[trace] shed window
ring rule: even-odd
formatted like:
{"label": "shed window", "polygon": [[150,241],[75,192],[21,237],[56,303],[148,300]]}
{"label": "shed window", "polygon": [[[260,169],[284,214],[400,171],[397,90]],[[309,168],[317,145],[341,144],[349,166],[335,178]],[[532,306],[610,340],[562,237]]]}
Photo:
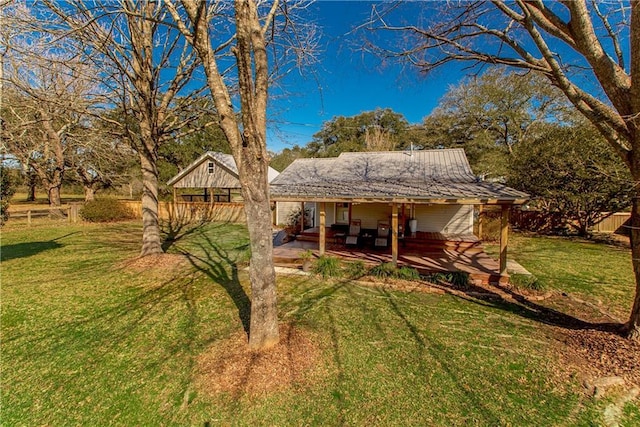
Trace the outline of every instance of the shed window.
{"label": "shed window", "polygon": [[208,173],[211,174],[214,172],[214,162],[208,162]]}

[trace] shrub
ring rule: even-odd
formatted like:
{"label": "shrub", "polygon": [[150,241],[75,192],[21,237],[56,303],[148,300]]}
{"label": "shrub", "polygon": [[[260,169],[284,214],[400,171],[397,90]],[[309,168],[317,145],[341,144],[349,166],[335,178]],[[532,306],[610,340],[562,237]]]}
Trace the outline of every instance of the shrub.
{"label": "shrub", "polygon": [[338,258],[330,256],[320,256],[316,261],[313,269],[314,273],[320,275],[324,278],[331,277],[341,277],[341,268],[340,261]]}
{"label": "shrub", "polygon": [[469,282],[469,277],[468,273],[462,272],[448,272],[444,273],[433,273],[423,277],[428,281],[432,283],[450,285],[458,287],[464,287],[468,286]]}
{"label": "shrub", "polygon": [[398,268],[395,273],[395,277],[399,279],[406,280],[420,280],[420,275],[418,271],[414,268],[404,266],[399,268]]}
{"label": "shrub", "polygon": [[4,224],[8,220],[9,216],[8,207],[9,209],[9,198],[13,195],[15,191],[13,183],[10,177],[6,168],[0,166],[0,226]]}
{"label": "shrub", "polygon": [[345,267],[345,272],[347,277],[355,279],[355,278],[359,278],[365,275],[367,271],[366,267],[363,261],[359,260],[347,263]]}
{"label": "shrub", "polygon": [[544,291],[546,288],[544,284],[540,281],[534,275],[526,274],[512,274],[509,279],[510,283],[517,289],[525,289],[533,291]]}
{"label": "shrub", "polygon": [[382,263],[372,268],[369,272],[370,275],[380,278],[392,278],[406,280],[419,280],[420,276],[417,270],[406,266],[398,268],[391,263]]}
{"label": "shrub", "polygon": [[369,274],[378,278],[388,278],[393,277],[396,270],[396,268],[392,263],[388,262],[386,263],[382,263],[378,265],[373,267],[369,270]]}
{"label": "shrub", "polygon": [[105,198],[103,199],[97,199],[93,201],[86,202],[80,211],[80,216],[85,220],[91,222],[112,222],[122,220],[132,219],[136,217],[128,208],[115,199],[109,198]]}

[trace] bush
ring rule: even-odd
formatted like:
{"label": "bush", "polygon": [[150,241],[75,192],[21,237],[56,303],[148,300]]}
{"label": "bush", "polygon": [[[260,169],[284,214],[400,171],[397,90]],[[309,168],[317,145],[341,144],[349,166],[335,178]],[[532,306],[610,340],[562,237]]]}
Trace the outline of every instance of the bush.
{"label": "bush", "polygon": [[414,268],[404,266],[399,268],[398,268],[395,273],[395,277],[399,279],[406,280],[420,280],[420,275],[418,271]]}
{"label": "bush", "polygon": [[393,277],[396,270],[396,268],[392,263],[388,262],[386,263],[382,263],[374,267],[369,270],[369,274],[378,278],[388,278]]}
{"label": "bush", "polygon": [[313,269],[314,273],[320,275],[324,278],[331,277],[340,277],[342,272],[341,269],[340,261],[338,258],[330,256],[320,256],[316,261]]}
{"label": "bush", "polygon": [[0,226],[4,224],[8,220],[9,216],[8,207],[9,209],[9,201],[10,197],[14,194],[15,190],[13,183],[9,175],[8,171],[4,168],[0,166]]}
{"label": "bush", "polygon": [[98,199],[87,202],[79,212],[81,217],[85,220],[91,222],[112,222],[122,220],[126,220],[135,218],[135,215],[125,206],[116,199],[108,198]]}
{"label": "bush", "polygon": [[469,282],[469,274],[462,272],[448,272],[446,273],[433,273],[425,276],[425,280],[426,280],[432,283],[450,285],[458,287],[464,287],[468,286]]}
{"label": "bush", "polygon": [[380,278],[392,278],[404,280],[420,280],[420,276],[417,270],[406,266],[398,268],[393,265],[393,263],[382,263],[372,268],[369,272],[370,275]]}
{"label": "bush", "polygon": [[356,261],[347,263],[345,267],[345,272],[347,277],[354,279],[359,278],[365,275],[367,271],[366,267],[363,261],[358,260]]}
{"label": "bush", "polygon": [[537,279],[534,275],[526,274],[512,274],[509,279],[510,283],[517,289],[524,289],[532,291],[544,291],[546,288],[544,284]]}

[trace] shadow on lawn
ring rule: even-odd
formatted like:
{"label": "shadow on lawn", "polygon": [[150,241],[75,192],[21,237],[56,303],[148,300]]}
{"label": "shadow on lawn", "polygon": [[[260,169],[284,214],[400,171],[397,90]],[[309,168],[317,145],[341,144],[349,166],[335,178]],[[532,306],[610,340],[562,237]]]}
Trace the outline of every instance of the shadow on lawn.
{"label": "shadow on lawn", "polygon": [[507,287],[497,285],[494,290],[484,287],[469,285],[460,289],[456,289],[443,285],[434,285],[446,292],[470,302],[507,311],[533,321],[570,330],[584,330],[589,329],[621,335],[624,324],[616,322],[590,322],[533,301]]}
{"label": "shadow on lawn", "polygon": [[8,261],[13,259],[29,257],[43,252],[63,247],[63,244],[57,242],[60,240],[78,233],[79,232],[73,232],[48,241],[25,242],[0,246],[0,261]]}
{"label": "shadow on lawn", "polygon": [[43,241],[41,242],[26,242],[2,246],[0,249],[0,261],[6,261],[19,258],[23,258],[35,255],[42,252],[62,247],[63,245],[55,241]]}
{"label": "shadow on lawn", "polygon": [[[200,238],[205,241],[198,243],[198,249],[203,255],[196,255],[193,251],[181,248],[176,249],[183,254],[196,269],[204,273],[216,283],[223,287],[232,300],[238,311],[238,314],[243,326],[245,333],[249,333],[251,302],[240,282],[238,274],[238,261],[232,257],[228,250],[215,242],[211,238],[208,234],[203,233],[196,228],[188,233],[201,232]],[[244,251],[248,249],[248,243],[232,248],[237,251]]]}

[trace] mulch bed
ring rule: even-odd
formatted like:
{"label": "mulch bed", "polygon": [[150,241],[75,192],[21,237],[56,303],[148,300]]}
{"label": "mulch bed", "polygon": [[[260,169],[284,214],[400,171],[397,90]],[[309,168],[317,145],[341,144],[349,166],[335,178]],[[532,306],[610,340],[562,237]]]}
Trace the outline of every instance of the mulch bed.
{"label": "mulch bed", "polygon": [[222,343],[218,342],[208,351],[202,354],[198,360],[197,383],[199,390],[210,395],[228,393],[237,398],[243,396],[257,396],[279,391],[304,387],[309,381],[322,367],[321,352],[309,331],[290,324],[280,325],[280,342],[270,350],[256,351],[249,349],[247,342],[247,335],[243,332],[239,332]]}

